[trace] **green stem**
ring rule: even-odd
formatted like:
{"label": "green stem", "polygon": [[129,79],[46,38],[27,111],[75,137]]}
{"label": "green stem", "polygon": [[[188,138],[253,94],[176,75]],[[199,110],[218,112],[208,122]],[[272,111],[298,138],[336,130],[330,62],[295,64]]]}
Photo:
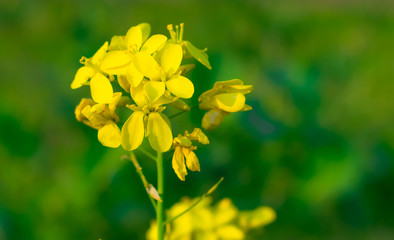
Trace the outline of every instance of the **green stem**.
{"label": "green stem", "polygon": [[156,203],[152,196],[148,192],[150,185],[147,180],[144,174],[143,173],[142,168],[138,162],[134,153],[132,151],[129,158],[131,162],[132,162],[136,169],[137,174],[138,173],[145,188],[147,190],[148,196],[156,212],[157,208]]}
{"label": "green stem", "polygon": [[[157,160],[156,158],[157,166],[157,177],[158,185],[157,183],[158,188],[158,192],[160,196],[160,197],[164,202],[164,176],[163,159],[162,154],[161,152],[157,152]],[[164,209],[163,202],[157,202],[156,220],[158,228],[158,240],[163,240],[164,238],[164,224],[163,226],[164,218]]]}
{"label": "green stem", "polygon": [[137,149],[139,150],[148,157],[153,160],[156,161],[156,157],[152,154],[146,150],[140,147],[140,148]]}

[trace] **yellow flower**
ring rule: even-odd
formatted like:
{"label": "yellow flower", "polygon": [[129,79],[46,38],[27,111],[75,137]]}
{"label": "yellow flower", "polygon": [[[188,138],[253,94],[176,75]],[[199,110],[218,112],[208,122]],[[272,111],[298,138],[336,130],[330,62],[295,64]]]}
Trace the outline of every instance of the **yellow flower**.
{"label": "yellow flower", "polygon": [[111,74],[118,75],[124,75],[131,86],[136,87],[140,84],[144,76],[135,66],[135,59],[140,55],[146,55],[150,56],[163,47],[167,40],[166,36],[159,34],[153,35],[148,39],[150,32],[150,25],[146,23],[142,23],[129,29],[125,36],[115,36],[111,39],[111,43],[107,50],[109,50],[108,54],[104,57],[102,65],[104,71]]}
{"label": "yellow flower", "polygon": [[[197,157],[193,151],[197,149],[197,147],[192,145],[192,140],[195,140],[203,144],[209,144],[209,141],[206,135],[199,128],[195,128],[190,135],[186,130],[184,135],[179,134],[178,137],[174,138],[173,143],[174,149],[175,149],[172,161],[172,166],[175,172],[181,181],[185,181],[185,177],[187,174],[186,165],[189,170],[194,171],[200,171],[200,165]],[[186,158],[186,164],[184,163]]]}
{"label": "yellow flower", "polygon": [[232,79],[234,80],[223,81],[215,83],[213,88],[207,91],[200,95],[199,99],[199,105],[200,109],[205,110],[209,110],[204,116],[202,121],[202,125],[204,129],[208,129],[210,130],[215,128],[221,123],[223,119],[227,114],[232,112],[247,111],[252,109],[249,105],[245,104],[245,95],[253,90],[253,85],[243,85],[242,80],[236,79]]}
{"label": "yellow flower", "polygon": [[122,93],[118,92],[113,95],[111,102],[107,105],[108,104],[95,104],[95,102],[90,99],[82,99],[80,103],[76,108],[75,113],[77,120],[82,122],[87,125],[98,130],[98,139],[102,145],[109,147],[116,148],[120,145],[121,141],[120,129],[116,124],[119,120],[119,119],[115,112],[116,107],[119,102],[121,98],[121,94]]}
{"label": "yellow flower", "polygon": [[[215,240],[240,240],[245,239],[247,234],[250,230],[260,228],[274,221],[276,215],[274,210],[270,207],[262,206],[254,210],[246,211],[239,211],[229,198],[225,198],[215,205],[212,206],[212,197],[206,197],[200,203],[167,226],[168,231],[165,239],[176,239],[189,240],[193,239],[204,240],[210,239]],[[191,206],[197,199],[182,198],[182,200],[171,207],[167,212],[168,219],[177,216]],[[157,225],[155,221],[151,221],[151,226],[146,235],[147,239],[152,240],[157,240]]]}
{"label": "yellow flower", "polygon": [[92,58],[88,58],[82,57],[80,61],[84,66],[79,68],[72,83],[71,84],[71,88],[74,89],[78,88],[89,83],[92,97],[95,102],[104,104],[109,103],[112,99],[113,93],[113,89],[109,79],[108,79],[106,74],[101,70],[101,65],[102,61],[106,54],[108,46],[108,42],[105,42],[103,46],[94,54]]}
{"label": "yellow flower", "polygon": [[144,137],[148,137],[150,143],[153,149],[157,151],[164,152],[169,150],[172,144],[172,134],[170,122],[167,116],[161,113],[166,108],[161,106],[162,105],[171,102],[173,100],[163,95],[159,98],[156,98],[156,92],[152,91],[144,91],[145,86],[148,82],[147,80],[143,80],[141,84],[136,88],[131,87],[130,92],[133,99],[136,105],[125,105],[129,108],[134,111],[122,127],[121,136],[122,136],[121,141],[122,145],[125,150],[133,150],[139,147],[143,141]]}
{"label": "yellow flower", "polygon": [[[153,89],[159,93],[158,98],[163,94],[166,89],[174,95],[180,98],[192,98],[194,91],[194,85],[189,79],[183,76],[184,72],[184,68],[179,67],[183,57],[183,53],[181,45],[172,43],[167,43],[159,53],[154,57],[145,52],[140,52],[135,55],[134,63],[136,68],[146,77],[151,80],[146,84],[146,88]],[[158,61],[160,61],[160,66],[158,62]]]}

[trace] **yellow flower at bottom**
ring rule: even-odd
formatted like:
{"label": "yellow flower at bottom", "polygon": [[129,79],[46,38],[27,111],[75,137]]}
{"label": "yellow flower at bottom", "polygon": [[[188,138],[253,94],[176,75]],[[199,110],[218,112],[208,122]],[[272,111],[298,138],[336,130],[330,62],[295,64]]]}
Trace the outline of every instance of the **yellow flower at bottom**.
{"label": "yellow flower at bottom", "polygon": [[199,105],[200,109],[205,110],[209,110],[204,116],[202,122],[202,127],[205,129],[210,130],[215,128],[220,125],[224,117],[230,113],[235,112],[243,111],[247,111],[252,109],[250,106],[245,104],[245,95],[253,90],[253,85],[243,85],[242,81],[238,79],[234,79],[226,81],[216,82],[213,88],[207,91],[200,95],[199,100]]}
{"label": "yellow flower at bottom", "polygon": [[197,149],[197,147],[192,145],[191,140],[195,140],[203,144],[209,144],[209,141],[206,135],[199,128],[195,128],[191,134],[186,131],[184,135],[179,134],[178,137],[174,138],[173,145],[175,149],[172,161],[172,166],[175,172],[181,181],[185,181],[185,177],[187,174],[186,165],[189,170],[194,171],[200,171],[200,165],[198,159],[196,155],[193,151]]}

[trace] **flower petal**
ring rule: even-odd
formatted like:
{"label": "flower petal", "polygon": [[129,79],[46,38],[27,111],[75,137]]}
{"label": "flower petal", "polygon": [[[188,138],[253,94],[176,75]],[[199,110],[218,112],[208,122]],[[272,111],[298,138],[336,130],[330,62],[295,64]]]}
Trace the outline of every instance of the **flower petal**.
{"label": "flower petal", "polygon": [[106,125],[98,130],[98,139],[103,146],[105,146],[113,148],[118,148],[121,143],[121,133],[119,128],[114,122],[110,121],[106,124]]}
{"label": "flower petal", "polygon": [[144,90],[149,100],[149,102],[153,102],[158,99],[164,94],[165,90],[165,85],[163,82],[153,81],[148,81],[144,86]]}
{"label": "flower petal", "polygon": [[130,84],[126,76],[124,75],[118,75],[118,77],[117,77],[119,85],[123,88],[122,89],[129,93],[130,91]]}
{"label": "flower petal", "polygon": [[105,76],[100,73],[96,73],[91,80],[90,83],[91,94],[94,101],[98,103],[110,103],[112,99],[113,95],[113,90],[112,86],[110,82]]}
{"label": "flower petal", "polygon": [[148,119],[148,130],[149,136],[148,134],[149,141],[153,149],[157,151],[164,152],[169,150],[172,144],[173,137],[172,135],[171,128],[168,121],[165,120],[166,116],[160,113],[156,112],[153,112],[149,114]]}
{"label": "flower petal", "polygon": [[155,34],[157,35],[152,35],[144,44],[141,49],[141,51],[145,51],[149,53],[150,54],[152,54],[158,50],[162,47],[163,47],[167,40],[167,38],[165,35],[159,34]]}
{"label": "flower petal", "polygon": [[151,26],[147,23],[139,23],[141,24],[136,25],[140,27],[142,34],[142,42],[146,42],[144,41],[149,37],[151,29]]}
{"label": "flower petal", "polygon": [[144,76],[136,69],[134,63],[132,63],[128,66],[126,74],[127,78],[127,79],[129,82],[133,87],[137,87],[141,82]]}
{"label": "flower petal", "polygon": [[182,148],[184,156],[185,154],[186,160],[186,164],[189,170],[194,171],[200,171],[200,165],[197,157],[194,152],[189,149],[185,148]]}
{"label": "flower petal", "polygon": [[184,41],[185,45],[186,48],[191,55],[197,60],[209,69],[212,69],[208,60],[208,56],[204,51],[197,48],[188,41]]}
{"label": "flower petal", "polygon": [[202,144],[209,144],[209,140],[207,136],[204,134],[200,128],[195,128],[191,134],[190,135],[190,139],[192,140],[196,140],[200,142]]}
{"label": "flower petal", "polygon": [[107,52],[108,46],[108,41],[106,41],[102,46],[93,56],[90,60],[93,65],[95,65],[99,64],[99,63],[104,57]]}
{"label": "flower petal", "polygon": [[108,47],[108,51],[121,50],[127,50],[126,42],[125,40],[125,36],[113,36],[111,39],[110,45]]}
{"label": "flower petal", "polygon": [[142,31],[140,27],[138,26],[132,26],[128,31],[126,35],[127,48],[132,49],[139,50],[140,46],[141,48],[142,40]]}
{"label": "flower petal", "polygon": [[181,45],[177,44],[169,43],[165,46],[161,59],[161,66],[164,72],[168,75],[174,74],[178,69],[181,63],[183,55],[182,49]]}
{"label": "flower petal", "polygon": [[141,107],[147,104],[148,104],[148,99],[144,90],[144,85],[146,84],[147,80],[143,80],[143,82],[137,87],[132,87],[131,85],[130,92],[131,96],[134,101],[137,105]]}
{"label": "flower petal", "polygon": [[218,108],[228,112],[236,112],[242,110],[245,104],[245,97],[243,94],[239,93],[222,93],[224,94],[219,94],[215,96],[216,102]]}
{"label": "flower petal", "polygon": [[137,70],[145,76],[151,79],[155,79],[160,77],[160,68],[157,62],[156,61],[149,53],[145,52],[139,52],[134,55],[134,63]]}
{"label": "flower petal", "polygon": [[121,135],[121,143],[123,148],[128,151],[134,150],[140,146],[143,140],[144,136],[144,118],[145,114],[141,111],[137,111],[131,114],[131,115],[125,123],[122,128]]}
{"label": "flower petal", "polygon": [[216,231],[217,237],[219,237],[221,239],[226,239],[241,240],[245,238],[243,231],[234,225],[226,225],[224,226],[220,226]]}
{"label": "flower petal", "polygon": [[128,66],[132,61],[132,56],[124,51],[112,51],[108,53],[107,53],[102,62],[100,66],[103,71],[109,74],[113,74],[117,75],[121,74],[125,74]]}
{"label": "flower petal", "polygon": [[93,69],[89,67],[84,66],[79,68],[72,83],[71,82],[71,87],[72,89],[76,89],[82,86],[91,78],[95,75],[96,71]]}
{"label": "flower petal", "polygon": [[190,98],[193,96],[194,90],[194,86],[192,82],[188,79],[185,77],[178,75],[176,75],[166,82],[167,89],[176,96],[182,98]]}
{"label": "flower petal", "polygon": [[182,147],[178,146],[175,148],[174,154],[172,160],[172,166],[175,172],[180,180],[185,181],[185,177],[187,174],[187,173],[184,156],[182,151]]}

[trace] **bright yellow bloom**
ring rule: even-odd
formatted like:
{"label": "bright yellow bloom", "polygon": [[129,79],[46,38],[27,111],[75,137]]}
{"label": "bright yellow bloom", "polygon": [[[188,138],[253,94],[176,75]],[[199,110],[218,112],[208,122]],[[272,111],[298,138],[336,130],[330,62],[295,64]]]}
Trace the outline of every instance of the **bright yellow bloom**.
{"label": "bright yellow bloom", "polygon": [[197,157],[193,151],[197,149],[197,147],[192,145],[192,140],[198,141],[203,144],[209,144],[209,141],[206,135],[199,128],[195,128],[190,135],[186,130],[184,135],[179,134],[173,141],[173,145],[175,149],[172,161],[172,166],[175,172],[181,181],[185,181],[185,177],[187,174],[186,165],[189,170],[194,171],[200,171],[200,165]]}
{"label": "bright yellow bloom", "polygon": [[82,99],[79,105],[75,108],[75,113],[77,120],[82,122],[87,125],[98,130],[98,140],[105,146],[109,147],[116,148],[120,145],[121,141],[120,129],[116,124],[119,120],[119,119],[115,112],[116,107],[119,102],[121,98],[121,92],[116,92],[118,93],[113,94],[112,101],[108,104],[95,104],[95,102],[90,99]]}
{"label": "bright yellow bloom", "polygon": [[150,25],[146,23],[143,23],[130,28],[125,36],[114,36],[108,49],[109,50],[108,54],[104,57],[102,65],[104,71],[111,74],[118,75],[124,75],[131,86],[136,87],[140,84],[144,76],[135,66],[135,60],[139,55],[150,56],[163,47],[167,41],[167,37],[160,34],[153,35],[148,39],[150,32]]}
{"label": "bright yellow bloom", "polygon": [[200,109],[205,110],[209,110],[204,116],[202,121],[202,125],[204,129],[208,129],[210,130],[216,128],[222,121],[224,117],[229,113],[243,111],[247,111],[252,109],[249,105],[245,104],[245,94],[250,93],[253,89],[253,85],[243,85],[242,80],[236,79],[232,79],[234,80],[223,81],[215,83],[213,88],[207,91],[200,95],[199,99],[199,105]]}
{"label": "bright yellow bloom", "polygon": [[[146,77],[150,79],[146,86],[149,88],[154,88],[158,93],[163,94],[166,89],[178,98],[192,98],[194,91],[194,85],[190,80],[182,75],[185,69],[180,67],[181,62],[183,57],[183,53],[181,45],[172,43],[167,43],[159,53],[154,57],[145,52],[136,53],[134,62],[136,69]],[[159,98],[161,95],[158,95]]]}
{"label": "bright yellow bloom", "polygon": [[[262,206],[254,210],[248,211],[239,211],[229,198],[225,198],[212,207],[212,198],[208,197],[203,200],[196,206],[186,213],[174,221],[168,226],[167,239],[172,240],[190,240],[194,239],[201,240],[226,240],[230,239],[235,240],[240,240],[244,239],[249,231],[255,229],[260,228],[274,221],[276,217],[275,211],[271,207]],[[168,218],[174,217],[181,213],[197,200],[194,199],[184,198],[181,201],[173,205],[167,212]],[[151,228],[147,231],[146,236],[148,240],[157,240],[157,226],[155,221],[151,221]]]}
{"label": "bright yellow bloom", "polygon": [[113,93],[113,89],[109,79],[105,73],[101,69],[101,65],[102,61],[106,54],[108,46],[108,42],[105,42],[103,46],[94,54],[92,58],[88,58],[82,57],[80,61],[85,66],[79,68],[71,85],[71,88],[74,89],[78,88],[89,83],[93,100],[98,103],[109,103],[112,99]]}
{"label": "bright yellow bloom", "polygon": [[161,106],[162,105],[174,101],[165,96],[157,97],[156,91],[145,91],[147,82],[149,81],[145,80],[136,88],[131,87],[130,92],[133,99],[136,105],[128,105],[126,106],[134,111],[130,116],[123,126],[121,133],[122,138],[121,142],[124,149],[127,150],[133,150],[139,147],[143,141],[144,137],[148,137],[150,143],[153,149],[157,151],[164,152],[169,150],[172,144],[172,134],[170,122],[166,115],[160,113],[166,108]]}

